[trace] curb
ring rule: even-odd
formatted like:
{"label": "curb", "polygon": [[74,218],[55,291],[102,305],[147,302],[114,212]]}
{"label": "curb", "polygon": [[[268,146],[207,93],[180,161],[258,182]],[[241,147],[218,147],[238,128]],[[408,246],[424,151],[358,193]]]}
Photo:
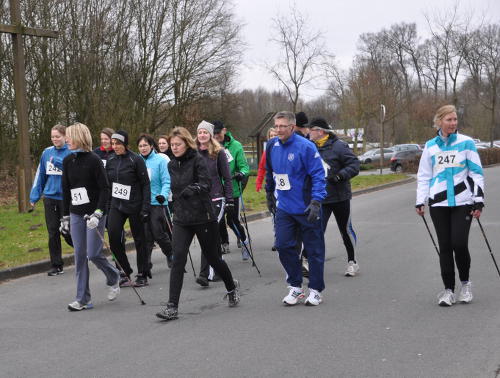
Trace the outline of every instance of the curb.
{"label": "curb", "polygon": [[[0,283],[5,281],[23,277],[30,275],[47,272],[51,268],[50,261],[48,259],[3,270],[0,270]],[[352,195],[355,196],[372,192],[385,189],[392,187],[402,185],[416,180],[412,177],[407,179],[395,182],[364,189],[353,191]],[[250,222],[266,218],[271,215],[269,211],[263,211],[261,212],[253,213],[246,216],[247,221]],[[66,267],[74,265],[74,255],[62,255],[63,262]],[[133,251],[135,246],[132,240],[125,244],[126,251]],[[106,256],[110,256],[111,254],[109,250],[105,247],[104,252]]]}

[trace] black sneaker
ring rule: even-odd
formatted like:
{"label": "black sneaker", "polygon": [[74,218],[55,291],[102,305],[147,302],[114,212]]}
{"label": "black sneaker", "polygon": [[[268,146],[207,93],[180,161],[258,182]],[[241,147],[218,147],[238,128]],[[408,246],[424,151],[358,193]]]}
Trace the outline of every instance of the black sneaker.
{"label": "black sneaker", "polygon": [[140,287],[147,286],[149,285],[148,281],[147,276],[140,274],[136,276],[136,280],[134,284],[135,287]]}
{"label": "black sneaker", "polygon": [[171,269],[173,265],[173,255],[171,254],[167,256],[167,262],[168,268],[170,268]]}
{"label": "black sneaker", "polygon": [[166,308],[156,314],[157,317],[166,321],[173,320],[178,318],[178,308],[172,303],[167,303],[167,304]]}
{"label": "black sneaker", "polygon": [[231,291],[226,294],[224,298],[228,297],[228,303],[229,307],[233,307],[237,306],[240,301],[240,297],[239,288],[240,286],[238,281],[234,279],[235,287],[232,291]]}
{"label": "black sneaker", "polygon": [[196,278],[196,283],[203,287],[207,287],[209,286],[209,282],[207,278],[202,276],[200,276]]}
{"label": "black sneaker", "polygon": [[54,267],[46,274],[49,276],[55,276],[59,275],[64,274],[63,268],[61,267]]}

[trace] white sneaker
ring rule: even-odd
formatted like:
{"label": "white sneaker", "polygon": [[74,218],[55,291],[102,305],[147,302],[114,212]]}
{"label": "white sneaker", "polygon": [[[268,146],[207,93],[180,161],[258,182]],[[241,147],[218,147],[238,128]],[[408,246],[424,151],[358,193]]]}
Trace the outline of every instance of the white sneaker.
{"label": "white sneaker", "polygon": [[442,292],[438,294],[438,302],[439,306],[444,306],[448,307],[453,305],[456,301],[454,293],[449,289],[447,289]]}
{"label": "white sneaker", "polygon": [[464,303],[469,303],[472,301],[473,297],[471,286],[472,286],[470,281],[465,282],[467,283],[463,283],[458,297],[458,301]]}
{"label": "white sneaker", "polygon": [[290,290],[288,295],[287,296],[283,298],[283,303],[287,304],[288,305],[295,305],[300,302],[299,301],[303,299],[304,297],[303,289],[299,287],[295,287],[289,286],[288,287]]}
{"label": "white sneaker", "polygon": [[349,261],[344,275],[347,277],[354,277],[359,271],[359,266],[356,262],[352,261]]}
{"label": "white sneaker", "polygon": [[320,292],[316,290],[312,289],[309,290],[309,295],[305,301],[305,305],[310,306],[315,306],[319,305],[322,301],[322,297]]}
{"label": "white sneaker", "polygon": [[119,280],[115,285],[109,286],[108,287],[108,294],[107,296],[109,301],[111,301],[115,300],[120,293]]}
{"label": "white sneaker", "polygon": [[91,309],[93,308],[93,304],[90,302],[89,302],[86,304],[82,304],[76,300],[68,305],[68,310],[71,311],[81,311],[87,309]]}

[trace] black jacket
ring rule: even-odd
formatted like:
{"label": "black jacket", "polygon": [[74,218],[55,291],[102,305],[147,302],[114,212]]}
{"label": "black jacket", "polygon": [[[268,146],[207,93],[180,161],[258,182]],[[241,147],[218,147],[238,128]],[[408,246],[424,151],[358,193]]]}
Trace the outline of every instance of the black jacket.
{"label": "black jacket", "polygon": [[[349,180],[359,174],[360,162],[346,143],[338,138],[334,135],[330,135],[328,139],[322,147],[318,147],[318,150],[324,163],[325,163],[327,184],[327,197],[321,202],[326,203],[334,203],[352,199],[351,185]],[[340,181],[336,182],[335,175],[339,175]]]}
{"label": "black jacket", "polygon": [[[94,152],[76,152],[66,156],[63,162],[62,188],[63,192],[63,214],[68,215],[72,213],[80,215],[92,214],[97,208],[106,213],[110,187],[100,158]],[[89,202],[75,205],[72,196],[75,195],[75,199],[83,194],[71,190],[79,188],[84,188]]]}
{"label": "black jacket", "polygon": [[[126,154],[120,155],[113,154],[107,159],[106,170],[111,187],[110,200],[110,206],[126,214],[135,214],[140,212],[142,214],[148,214],[150,210],[150,182],[146,166],[144,160],[138,155],[133,152],[127,150]],[[113,185],[115,183],[130,186],[129,200],[115,197],[118,193],[117,187]]]}
{"label": "black jacket", "polygon": [[210,199],[225,197],[226,203],[233,200],[233,195],[232,180],[228,161],[226,155],[223,150],[220,150],[215,160],[208,155],[208,150],[200,150],[199,153],[204,159],[207,166],[208,172],[211,182]]}
{"label": "black jacket", "polygon": [[[189,225],[202,224],[217,220],[212,206],[210,195],[211,183],[206,164],[203,157],[196,150],[188,149],[185,154],[179,157],[174,156],[168,165],[171,181],[171,189],[174,209],[173,222],[180,225]],[[185,196],[189,191],[190,197]]]}

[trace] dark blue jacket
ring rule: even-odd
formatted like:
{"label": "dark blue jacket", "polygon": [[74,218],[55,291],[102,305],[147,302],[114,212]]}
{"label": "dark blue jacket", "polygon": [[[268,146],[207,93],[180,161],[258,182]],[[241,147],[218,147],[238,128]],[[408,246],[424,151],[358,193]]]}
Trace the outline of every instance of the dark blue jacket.
{"label": "dark blue jacket", "polygon": [[312,199],[320,202],[326,197],[325,184],[325,177],[320,156],[316,147],[312,142],[302,137],[292,134],[290,138],[283,144],[277,137],[270,140],[267,145],[266,154],[266,192],[274,192],[276,185],[275,181],[276,175],[287,175],[290,186],[290,190],[276,190],[277,194],[277,208],[291,214],[303,214]]}
{"label": "dark blue jacket", "polygon": [[[327,182],[327,195],[322,203],[334,203],[352,199],[351,185],[349,180],[359,174],[360,162],[346,143],[338,138],[334,135],[330,135],[329,138],[322,147],[317,147],[322,158]],[[340,181],[336,181],[335,175],[340,176]]]}

